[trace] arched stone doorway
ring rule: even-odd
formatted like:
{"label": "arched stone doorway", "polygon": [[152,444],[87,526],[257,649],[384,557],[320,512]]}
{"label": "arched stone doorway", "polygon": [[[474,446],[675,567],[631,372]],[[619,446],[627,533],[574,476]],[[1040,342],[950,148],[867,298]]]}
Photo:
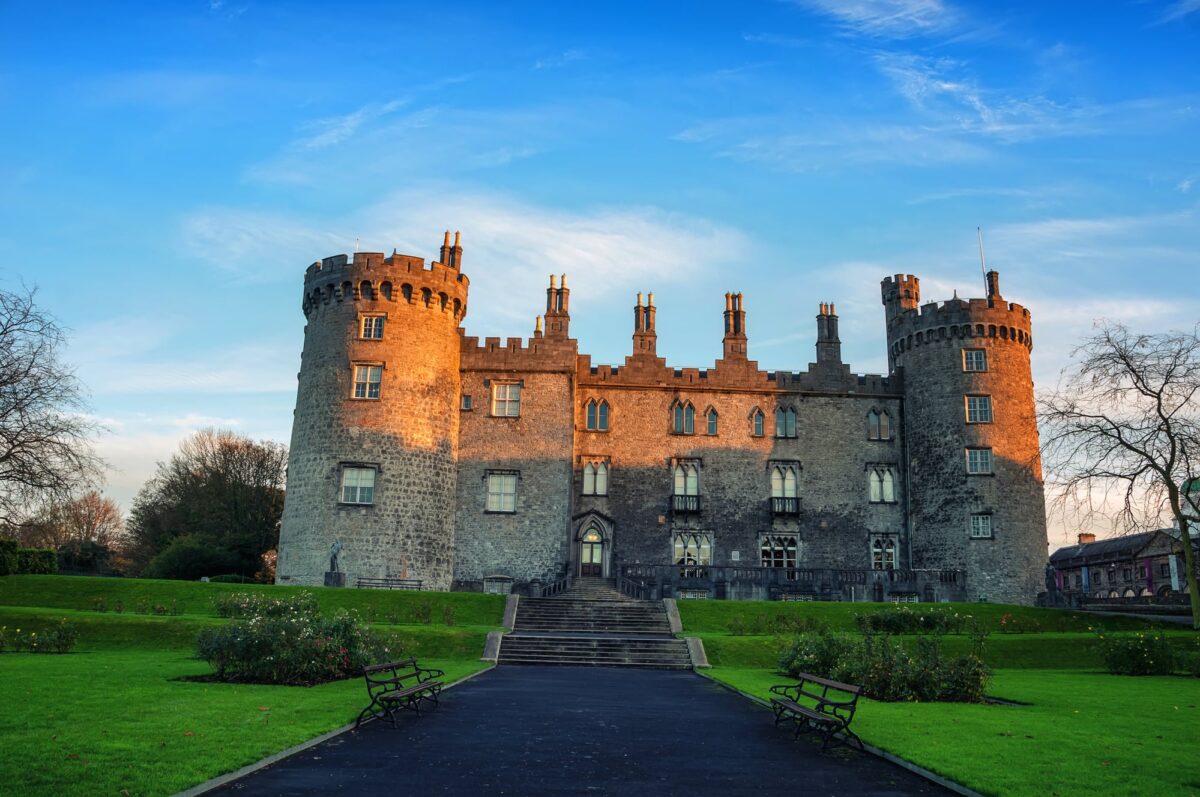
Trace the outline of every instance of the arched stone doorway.
{"label": "arched stone doorway", "polygon": [[584,577],[609,577],[611,568],[612,550],[611,524],[604,518],[596,514],[589,514],[581,518],[576,530],[574,550],[576,575]]}

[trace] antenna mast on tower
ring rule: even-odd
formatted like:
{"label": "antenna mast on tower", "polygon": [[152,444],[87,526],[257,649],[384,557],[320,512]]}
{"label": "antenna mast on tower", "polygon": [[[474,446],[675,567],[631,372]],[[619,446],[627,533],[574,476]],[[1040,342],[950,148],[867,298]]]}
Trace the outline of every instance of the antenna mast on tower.
{"label": "antenna mast on tower", "polygon": [[977,226],[977,236],[981,262],[981,271],[984,277],[985,283],[985,291],[987,286],[987,273],[986,262],[983,239],[981,228]]}

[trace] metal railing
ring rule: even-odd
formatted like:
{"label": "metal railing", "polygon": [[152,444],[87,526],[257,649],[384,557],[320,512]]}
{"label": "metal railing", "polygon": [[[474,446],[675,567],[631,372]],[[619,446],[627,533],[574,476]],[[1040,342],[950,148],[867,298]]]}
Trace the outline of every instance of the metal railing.
{"label": "metal railing", "polygon": [[538,590],[538,594],[534,597],[550,597],[560,594],[570,588],[572,581],[572,575],[569,571],[564,576],[557,580],[541,586]]}
{"label": "metal railing", "polygon": [[799,505],[797,497],[771,497],[771,510],[773,514],[780,515],[794,515],[798,514]]}
{"label": "metal railing", "polygon": [[700,511],[701,507],[700,495],[672,495],[672,510],[676,513],[696,513]]}

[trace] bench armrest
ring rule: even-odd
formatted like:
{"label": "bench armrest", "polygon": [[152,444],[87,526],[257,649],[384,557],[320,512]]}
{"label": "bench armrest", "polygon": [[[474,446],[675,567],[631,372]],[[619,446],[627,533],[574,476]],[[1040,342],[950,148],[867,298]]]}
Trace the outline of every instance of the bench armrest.
{"label": "bench armrest", "polygon": [[783,684],[770,687],[770,692],[779,695],[789,698],[795,702],[799,695],[800,684]]}
{"label": "bench armrest", "polygon": [[445,675],[444,670],[433,668],[417,668],[418,672],[418,682],[423,682],[438,677],[444,677]]}

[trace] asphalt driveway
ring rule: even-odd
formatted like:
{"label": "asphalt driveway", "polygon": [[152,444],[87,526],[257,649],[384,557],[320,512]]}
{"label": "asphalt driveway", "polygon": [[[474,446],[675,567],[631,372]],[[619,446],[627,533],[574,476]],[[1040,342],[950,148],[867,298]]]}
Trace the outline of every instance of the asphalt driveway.
{"label": "asphalt driveway", "polygon": [[817,743],[792,739],[790,729],[773,727],[770,712],[692,672],[610,668],[501,666],[443,694],[441,706],[418,717],[407,713],[396,730],[379,721],[338,737],[226,786],[223,791],[246,795],[656,795],[859,795],[876,797],[952,794],[913,774],[870,755],[846,750],[822,754]]}

